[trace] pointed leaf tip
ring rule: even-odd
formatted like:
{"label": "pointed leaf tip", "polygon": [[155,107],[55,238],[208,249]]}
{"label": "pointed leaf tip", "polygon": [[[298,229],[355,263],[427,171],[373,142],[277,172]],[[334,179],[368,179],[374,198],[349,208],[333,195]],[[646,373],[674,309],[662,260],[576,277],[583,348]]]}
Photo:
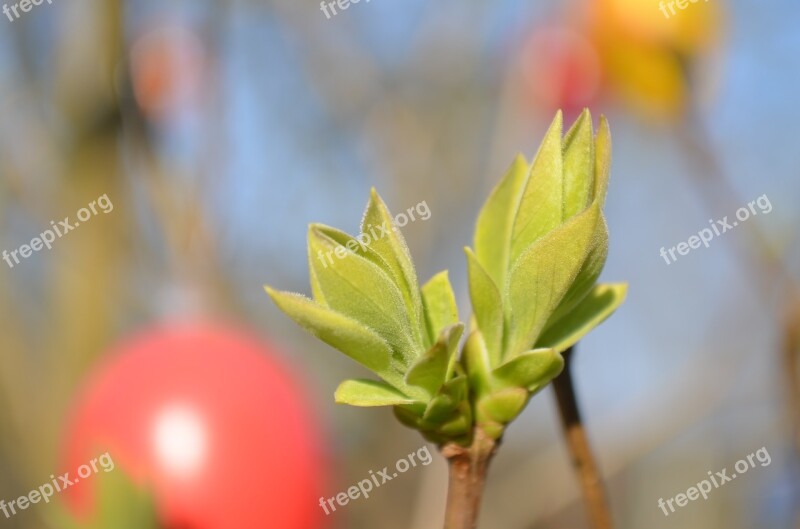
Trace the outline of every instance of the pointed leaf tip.
{"label": "pointed leaf tip", "polygon": [[335,392],[334,398],[337,403],[362,407],[391,406],[407,404],[413,404],[415,400],[389,385],[379,381],[360,379],[346,380],[339,385]]}

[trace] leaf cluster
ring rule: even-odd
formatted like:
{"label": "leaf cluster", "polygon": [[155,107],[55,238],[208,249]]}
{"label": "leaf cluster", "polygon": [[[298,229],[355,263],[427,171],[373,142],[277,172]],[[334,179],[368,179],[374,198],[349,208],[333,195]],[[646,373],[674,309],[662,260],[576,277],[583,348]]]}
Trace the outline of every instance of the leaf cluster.
{"label": "leaf cluster", "polygon": [[[532,162],[518,156],[482,208],[477,222],[473,249],[465,249],[473,314],[467,335],[460,348],[466,325],[460,318],[447,271],[438,273],[420,288],[409,251],[384,202],[373,188],[357,238],[327,225],[311,224],[308,234],[308,258],[313,299],[265,287],[277,306],[306,330],[373,372],[379,379],[345,380],[334,393],[337,402],[358,406],[394,406],[396,417],[434,442],[468,444],[476,426],[496,440],[533,395],[559,374],[563,367],[562,353],[609,316],[625,298],[626,285],[596,285],[608,253],[608,231],[602,211],[608,184],[611,146],[609,128],[602,117],[596,137],[586,110],[562,138],[562,116],[558,112]],[[365,245],[367,233],[384,234]]]}

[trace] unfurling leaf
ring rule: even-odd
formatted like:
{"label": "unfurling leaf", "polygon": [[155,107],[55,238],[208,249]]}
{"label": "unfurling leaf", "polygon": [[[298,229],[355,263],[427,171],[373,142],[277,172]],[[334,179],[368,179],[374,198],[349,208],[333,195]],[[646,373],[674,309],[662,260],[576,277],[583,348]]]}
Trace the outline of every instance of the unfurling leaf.
{"label": "unfurling leaf", "polygon": [[423,286],[421,290],[428,340],[428,345],[435,343],[440,333],[444,328],[459,322],[457,303],[449,279],[447,270],[437,274]]}
{"label": "unfurling leaf", "polygon": [[558,112],[547,133],[531,166],[531,170],[525,187],[520,198],[512,233],[510,259],[512,264],[538,240],[562,223],[563,215],[563,158],[561,141],[562,127],[562,113]]}
{"label": "unfurling leaf", "polygon": [[526,388],[530,391],[546,384],[560,373],[564,365],[564,360],[556,349],[537,349],[519,355],[505,364],[497,368],[493,372],[494,377],[506,384],[513,386]]}
{"label": "unfurling leaf", "polygon": [[405,239],[395,223],[387,207],[374,188],[370,192],[370,199],[362,219],[361,228],[362,237],[369,237],[368,247],[381,257],[396,280],[401,292],[411,321],[415,339],[421,344],[423,340],[422,329],[423,322],[422,303],[419,291],[416,272]]}
{"label": "unfurling leaf", "polygon": [[493,191],[482,209],[478,218],[474,239],[475,253],[478,261],[501,290],[505,285],[507,272],[510,266],[510,254],[513,229],[517,214],[519,201],[531,168],[522,155],[518,155],[515,159],[505,176]]}
{"label": "unfurling leaf", "polygon": [[334,256],[325,266],[315,266],[315,274],[326,303],[333,310],[360,322],[376,332],[391,345],[393,350],[401,355],[406,365],[421,353],[422,344],[415,339],[400,290],[389,275],[368,259],[347,248],[328,235],[323,227],[312,225],[309,231],[309,252],[315,255],[321,254]]}
{"label": "unfurling leaf", "polygon": [[417,386],[426,390],[430,395],[434,395],[445,382],[452,371],[457,353],[458,342],[463,332],[464,324],[456,323],[442,330],[441,336],[437,341],[407,372],[405,380],[407,384]]}
{"label": "unfurling leaf", "polygon": [[482,332],[490,359],[490,364],[495,364],[499,362],[501,357],[503,344],[503,306],[501,296],[497,286],[478,261],[476,256],[468,248],[466,250],[469,282],[470,288],[470,295],[477,323]]}
{"label": "unfurling leaf", "polygon": [[557,351],[562,352],[576,343],[591,330],[610,316],[622,303],[625,299],[627,291],[627,284],[599,284],[570,313],[566,314],[548,326],[537,343],[541,347],[549,347]]}
{"label": "unfurling leaf", "polygon": [[391,383],[398,380],[399,374],[390,370],[391,349],[388,343],[376,333],[357,321],[320,305],[298,294],[277,291],[269,287],[264,288],[279,308],[302,327],[321,340],[353,359]]}
{"label": "unfurling leaf", "polygon": [[391,406],[405,404],[412,404],[415,400],[399,391],[388,384],[377,381],[369,380],[346,380],[340,384],[335,393],[335,401],[339,403],[362,407],[385,406]]}
{"label": "unfurling leaf", "polygon": [[509,287],[509,309],[511,316],[505,357],[511,357],[531,347],[547,320],[558,305],[577,276],[590,248],[590,244],[598,222],[600,213],[598,207],[592,206],[559,228],[549,233],[522,255],[511,272]]}
{"label": "unfurling leaf", "polygon": [[494,422],[504,424],[509,422],[515,418],[522,410],[527,402],[529,395],[528,391],[523,388],[506,388],[495,392],[489,396],[479,401],[479,414]]}

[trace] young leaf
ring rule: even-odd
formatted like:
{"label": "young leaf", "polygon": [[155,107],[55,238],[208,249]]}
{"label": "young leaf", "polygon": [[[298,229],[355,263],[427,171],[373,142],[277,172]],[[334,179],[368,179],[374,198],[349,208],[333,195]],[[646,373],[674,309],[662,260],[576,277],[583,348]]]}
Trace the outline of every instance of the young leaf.
{"label": "young leaf", "polygon": [[442,394],[448,395],[454,402],[460,402],[466,399],[468,395],[468,382],[466,374],[460,374],[448,380],[439,392]]}
{"label": "young leaf", "polygon": [[360,407],[391,406],[405,404],[411,404],[417,401],[389,385],[378,381],[358,379],[360,380],[346,380],[339,385],[335,393],[335,402],[342,404],[347,404]]}
{"label": "young leaf", "polygon": [[488,396],[481,399],[478,403],[479,418],[484,420],[488,419],[493,422],[504,424],[509,422],[515,418],[522,410],[527,403],[529,398],[528,392],[525,388],[519,387],[510,387],[495,392]]}
{"label": "young leaf", "polygon": [[[373,263],[379,268],[385,271],[390,278],[394,279],[394,283],[400,288],[402,281],[402,277],[396,277],[391,269],[381,256],[376,253],[368,244],[363,244],[356,238],[338,229],[318,223],[310,224],[310,229],[317,231],[332,240],[338,245],[345,247],[346,250]],[[342,258],[334,251],[324,255],[319,252],[317,254],[318,262],[314,262],[315,268],[321,266],[326,267],[332,262],[334,258]],[[312,251],[309,247],[309,255]]]}
{"label": "young leaf", "polygon": [[391,369],[391,360],[392,352],[389,344],[375,332],[357,321],[320,305],[298,294],[278,291],[266,286],[266,291],[280,309],[306,330],[324,342],[340,351],[380,376],[388,382],[396,386],[402,383],[402,377],[395,371]]}
{"label": "young leaf", "polygon": [[431,400],[422,418],[425,423],[433,425],[438,423],[440,424],[451,416],[459,404],[447,395],[439,395]]}
{"label": "young leaf", "polygon": [[407,384],[421,387],[432,397],[443,385],[452,369],[452,365],[456,359],[458,342],[464,330],[464,324],[457,323],[443,329],[439,338],[436,342],[408,371],[405,378]]}
{"label": "young leaf", "polygon": [[477,222],[474,240],[475,253],[478,261],[500,289],[505,285],[506,276],[510,261],[510,252],[513,228],[519,206],[519,202],[531,168],[522,155],[517,156],[502,181],[497,185],[481,210]]}
{"label": "young leaf", "polygon": [[602,214],[594,234],[589,252],[581,267],[579,272],[569,289],[548,321],[555,321],[569,313],[585,298],[595,285],[601,273],[606,261],[608,253],[608,231],[605,219]]}
{"label": "young leaf", "polygon": [[402,295],[411,318],[412,326],[420,346],[423,342],[423,325],[422,302],[420,296],[416,273],[405,239],[393,219],[387,207],[374,188],[372,188],[369,201],[361,223],[361,233],[369,235],[370,239],[369,247],[383,259],[395,277],[401,278],[400,282]]}
{"label": "young leaf", "polygon": [[511,320],[509,340],[506,345],[505,358],[509,358],[528,349],[532,346],[552,312],[561,300],[577,275],[586,257],[599,217],[599,207],[594,203],[590,208],[575,217],[559,228],[550,232],[547,236],[534,245],[519,259],[511,273],[509,287],[509,300]]}
{"label": "young leaf", "polygon": [[504,322],[503,315],[503,307],[500,292],[491,278],[479,263],[477,257],[470,249],[466,248],[470,294],[474,312],[478,327],[483,335],[489,354],[490,365],[499,365],[502,351],[503,329]]}
{"label": "young leaf", "polygon": [[498,380],[512,387],[530,388],[547,383],[558,375],[564,367],[564,361],[561,355],[554,349],[536,349],[522,354],[516,357],[493,371],[493,376]]}
{"label": "young leaf", "polygon": [[564,203],[563,220],[567,220],[585,209],[590,204],[594,186],[594,177],[595,163],[594,142],[591,117],[589,111],[585,109],[564,137],[563,197]]}
{"label": "young leaf", "polygon": [[[594,286],[605,264],[608,252],[608,228],[604,217],[601,212],[601,219],[593,236],[593,240],[591,249],[575,280],[557,309],[555,314],[551,317],[551,322],[559,319],[573,310]],[[599,129],[596,140],[596,147],[594,167],[594,178],[592,203],[601,210],[604,204],[610,174],[611,152],[611,146],[610,131],[606,119],[601,116]]]}
{"label": "young leaf", "polygon": [[510,263],[514,263],[532,244],[562,223],[563,211],[563,170],[562,147],[562,115],[559,111],[552,123],[531,166],[531,171],[517,211],[513,229],[510,257]]}
{"label": "young leaf", "polygon": [[600,116],[599,126],[595,141],[595,182],[594,187],[593,202],[599,203],[601,209],[604,204],[607,191],[610,174],[611,160],[611,137],[609,125],[605,117]]}
{"label": "young leaf", "polygon": [[313,300],[322,306],[326,307],[328,306],[325,300],[324,295],[315,270],[316,263],[312,262],[314,261],[309,250],[309,274]]}
{"label": "young leaf", "polygon": [[459,321],[457,303],[449,279],[447,270],[437,274],[422,287],[421,291],[425,317],[428,340],[429,346],[436,342],[442,329]]}
{"label": "young leaf", "polygon": [[444,424],[438,429],[438,433],[449,438],[455,438],[467,434],[472,426],[471,420],[471,416],[467,414],[459,414],[456,418]]}
{"label": "young leaf", "polygon": [[396,285],[387,274],[372,262],[346,248],[330,237],[322,230],[313,226],[309,232],[309,245],[313,254],[333,252],[336,257],[325,267],[316,267],[315,272],[326,303],[334,310],[361,322],[375,331],[391,345],[394,352],[402,356],[402,361],[405,366],[422,353],[422,342],[415,339],[401,294]]}
{"label": "young leaf", "polygon": [[562,352],[576,343],[590,331],[610,316],[622,303],[625,299],[627,291],[627,284],[602,284],[597,286],[578,304],[576,308],[546,328],[536,345],[540,347],[549,347],[557,351]]}
{"label": "young leaf", "polygon": [[487,350],[486,345],[480,330],[475,330],[468,337],[464,345],[463,350],[462,360],[467,373],[469,386],[475,394],[481,395],[490,393],[492,388],[491,369],[489,354]]}

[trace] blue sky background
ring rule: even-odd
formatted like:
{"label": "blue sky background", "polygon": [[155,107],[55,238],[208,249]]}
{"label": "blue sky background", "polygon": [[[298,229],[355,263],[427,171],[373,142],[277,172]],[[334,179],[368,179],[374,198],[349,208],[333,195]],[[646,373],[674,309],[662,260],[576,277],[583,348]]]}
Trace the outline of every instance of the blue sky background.
{"label": "blue sky background", "polygon": [[[423,281],[442,268],[449,268],[464,314],[468,312],[463,246],[469,245],[478,208],[516,151],[532,156],[551,116],[522,112],[509,122],[498,119],[509,54],[528,27],[563,12],[560,2],[374,0],[356,4],[328,21],[316,8],[283,3],[234,2],[226,7],[210,2],[130,2],[125,4],[127,41],[156,20],[172,18],[194,29],[208,49],[212,70],[209,101],[159,130],[156,149],[166,165],[184,176],[187,189],[203,183],[204,212],[217,238],[220,264],[242,310],[242,318],[272,335],[291,356],[306,366],[318,387],[319,403],[338,449],[354,474],[378,464],[358,459],[359,450],[383,441],[373,424],[391,424],[384,415],[334,407],[329,396],[341,378],[362,374],[353,365],[302,334],[268,302],[262,283],[308,293],[305,235],[309,222],[321,222],[355,232],[372,185],[397,212],[427,200],[433,217],[405,229]],[[602,280],[629,282],[629,298],[617,314],[580,344],[575,370],[584,412],[608,475],[622,527],[793,527],[791,504],[799,502],[797,463],[786,440],[777,349],[775,291],[762,296],[737,254],[737,245],[749,246],[744,225],[667,266],[658,254],[733,211],[708,209],[691,177],[698,171],[678,134],[668,126],[645,123],[618,105],[605,106],[614,137],[614,164],[606,212],[612,245]],[[800,273],[798,107],[800,88],[800,4],[791,0],[739,1],[726,2],[727,27],[702,114],[715,152],[745,202],[767,194],[774,210],[752,219],[795,278]],[[75,2],[75,6],[42,6],[25,16],[26,31],[16,41],[9,22],[0,20],[0,94],[5,124],[0,121],[0,152],[9,159],[21,155],[19,129],[27,124],[25,110],[18,105],[22,77],[21,44],[30,54],[35,75],[46,85],[52,78],[55,38],[91,17],[91,2]],[[511,430],[497,463],[498,483],[526,483],[525,476],[567,472],[551,396],[545,391]],[[727,487],[680,518],[664,518],[654,505],[657,499],[685,490],[709,471],[727,466],[763,445],[770,449],[775,463]],[[503,505],[509,490],[502,485],[488,491],[486,517],[505,527],[523,527],[531,512],[549,512],[541,527],[566,527],[576,509],[574,484],[555,477],[516,519]],[[27,225],[17,217],[3,229],[4,242],[22,240]],[[368,526],[371,506],[352,514],[351,526]],[[419,442],[414,433],[390,427],[409,447]]]}

